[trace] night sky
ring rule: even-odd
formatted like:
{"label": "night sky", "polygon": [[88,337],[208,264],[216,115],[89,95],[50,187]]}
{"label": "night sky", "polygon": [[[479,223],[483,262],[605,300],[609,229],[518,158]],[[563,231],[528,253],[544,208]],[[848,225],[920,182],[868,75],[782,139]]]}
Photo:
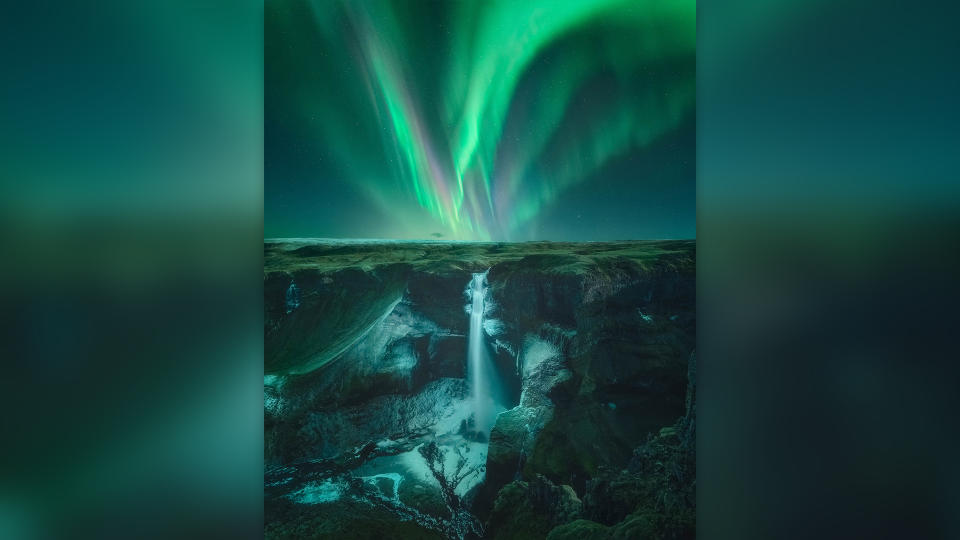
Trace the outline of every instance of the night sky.
{"label": "night sky", "polygon": [[695,236],[695,5],[692,0],[563,0],[482,2],[266,0],[265,11],[265,237],[297,237],[492,240],[496,241],[691,238]]}

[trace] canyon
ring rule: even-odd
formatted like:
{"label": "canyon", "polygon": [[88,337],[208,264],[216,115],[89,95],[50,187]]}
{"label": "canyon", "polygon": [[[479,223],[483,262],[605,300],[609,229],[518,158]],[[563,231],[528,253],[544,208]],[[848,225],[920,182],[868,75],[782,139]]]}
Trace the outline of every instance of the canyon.
{"label": "canyon", "polygon": [[694,241],[475,243],[290,239],[264,242],[264,392],[265,534],[271,538],[691,538],[695,529],[696,293]]}

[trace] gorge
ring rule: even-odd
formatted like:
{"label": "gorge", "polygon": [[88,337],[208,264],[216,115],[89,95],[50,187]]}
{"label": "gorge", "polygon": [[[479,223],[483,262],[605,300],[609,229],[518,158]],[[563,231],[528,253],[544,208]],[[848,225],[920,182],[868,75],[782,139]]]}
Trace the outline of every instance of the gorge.
{"label": "gorge", "polygon": [[695,241],[564,243],[497,243],[286,240],[265,242],[265,341],[264,388],[265,530],[267,538],[573,538],[692,537],[695,487]]}

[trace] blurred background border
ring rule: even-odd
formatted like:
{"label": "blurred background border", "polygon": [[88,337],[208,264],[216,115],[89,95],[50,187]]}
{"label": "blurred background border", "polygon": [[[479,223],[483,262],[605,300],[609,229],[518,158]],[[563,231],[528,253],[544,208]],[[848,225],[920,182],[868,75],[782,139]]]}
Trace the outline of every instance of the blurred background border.
{"label": "blurred background border", "polygon": [[[262,537],[262,2],[73,3],[41,1],[4,5],[0,34],[4,73],[0,96],[0,283],[4,414],[0,477],[0,538]],[[697,104],[699,350],[698,533],[702,538],[952,538],[960,537],[957,444],[958,382],[955,309],[960,206],[957,7],[941,2],[699,1]]]}

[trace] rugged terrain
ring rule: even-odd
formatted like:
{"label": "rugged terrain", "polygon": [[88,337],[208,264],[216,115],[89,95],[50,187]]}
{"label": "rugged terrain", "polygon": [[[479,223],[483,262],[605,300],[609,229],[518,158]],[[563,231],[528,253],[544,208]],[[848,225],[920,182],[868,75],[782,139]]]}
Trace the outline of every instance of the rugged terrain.
{"label": "rugged terrain", "polygon": [[[292,240],[265,243],[265,534],[272,538],[684,538],[694,536],[695,466],[695,242],[687,241],[576,243],[519,243],[383,242]],[[467,283],[484,271],[490,288],[483,335],[493,364],[499,413],[490,434],[472,430],[467,375]]]}

